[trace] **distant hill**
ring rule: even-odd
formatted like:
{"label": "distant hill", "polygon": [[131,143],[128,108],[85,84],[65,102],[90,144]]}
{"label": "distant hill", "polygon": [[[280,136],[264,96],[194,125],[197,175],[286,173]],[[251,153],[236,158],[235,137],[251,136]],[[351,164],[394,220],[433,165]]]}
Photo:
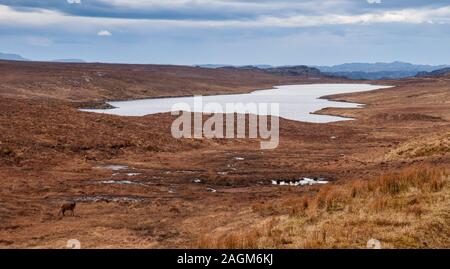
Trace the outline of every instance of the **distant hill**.
{"label": "distant hill", "polygon": [[364,80],[364,79],[368,80],[391,79],[397,79],[409,77],[414,77],[417,73],[418,75],[419,71],[389,71],[369,72],[353,71],[351,72],[322,72],[325,74],[335,76],[344,77],[349,79],[360,80]]}
{"label": "distant hill", "polygon": [[259,65],[253,65],[243,66],[235,65],[217,64],[199,64],[201,65],[196,65],[197,67],[208,68],[217,68],[228,67],[232,67],[243,68],[251,66],[252,67],[256,67],[261,69],[265,69],[273,67],[271,65],[267,65],[263,64]]}
{"label": "distant hill", "polygon": [[431,71],[442,68],[446,67],[448,66],[442,65],[435,66],[429,65],[417,65],[405,62],[395,61],[396,62],[386,63],[381,62],[373,63],[347,63],[338,65],[330,66],[317,66],[321,71],[326,72],[372,72],[395,71],[415,71],[419,70],[424,71]]}
{"label": "distant hill", "polygon": [[318,69],[323,72],[329,74],[333,74],[339,76],[343,76],[352,79],[393,79],[416,76],[419,72],[429,72],[447,67],[446,65],[440,65],[436,66],[428,65],[416,65],[414,64],[396,61],[397,62],[385,63],[380,62],[376,63],[349,63],[331,66],[317,66]]}
{"label": "distant hill", "polygon": [[17,54],[13,54],[3,53],[0,52],[0,60],[5,60],[22,61],[27,61],[29,60]]}
{"label": "distant hill", "polygon": [[450,67],[445,67],[447,68],[444,68],[436,70],[429,72],[420,72],[415,76],[418,77],[433,77],[442,76],[450,74]]}
{"label": "distant hill", "polygon": [[331,66],[307,66],[303,65],[293,66],[285,66],[257,65],[235,66],[220,64],[212,64],[196,65],[205,68],[220,68],[248,70],[258,70],[277,75],[288,76],[316,76],[341,77],[360,80],[365,79],[371,80],[384,79],[396,79],[408,77],[413,77],[422,72],[430,72],[444,68],[449,67],[445,65],[439,65],[435,66],[431,65],[417,65],[404,62],[397,61],[389,63],[378,62],[376,63],[348,63]]}
{"label": "distant hill", "polygon": [[314,67],[304,66],[306,65],[291,66],[269,67],[262,68],[258,66],[248,65],[250,66],[239,66],[241,67],[227,66],[221,68],[226,69],[237,69],[242,70],[259,71],[273,75],[281,76],[302,77],[325,77],[328,75],[323,74],[320,70]]}
{"label": "distant hill", "polygon": [[215,69],[216,68],[220,68],[225,67],[230,65],[218,64],[201,64],[199,65],[194,65],[197,67],[207,68],[211,68]]}
{"label": "distant hill", "polygon": [[248,92],[258,89],[269,89],[275,85],[304,84],[312,81],[323,82],[337,82],[334,78],[299,76],[284,76],[274,75],[264,72],[260,69],[254,70],[246,70],[219,68],[215,69],[207,68],[197,68],[190,66],[164,65],[88,63],[83,64],[73,63],[62,63],[35,61],[0,61],[0,99],[8,97],[20,96],[32,99],[41,99],[45,98],[81,102],[90,102],[94,100],[123,100],[157,97],[204,95],[205,94],[230,94]]}
{"label": "distant hill", "polygon": [[[18,54],[2,53],[0,51],[0,60],[22,61],[32,61],[29,59],[25,58]],[[60,59],[52,60],[49,62],[66,63],[86,63],[86,61],[79,59],[74,58],[74,59],[69,58],[67,59]]]}
{"label": "distant hill", "polygon": [[299,65],[301,66],[295,66],[277,67],[273,67],[265,69],[264,70],[265,72],[276,75],[287,76],[323,76],[322,72],[318,69],[313,67],[309,67],[304,65]]}
{"label": "distant hill", "polygon": [[85,63],[85,61],[81,59],[55,59],[57,60],[53,60],[52,62],[67,63]]}

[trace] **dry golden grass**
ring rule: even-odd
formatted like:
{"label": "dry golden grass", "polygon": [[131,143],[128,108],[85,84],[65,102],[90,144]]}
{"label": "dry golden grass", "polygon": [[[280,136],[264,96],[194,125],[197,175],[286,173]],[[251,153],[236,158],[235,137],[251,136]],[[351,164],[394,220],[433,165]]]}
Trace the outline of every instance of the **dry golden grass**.
{"label": "dry golden grass", "polygon": [[450,152],[450,133],[442,133],[444,134],[432,135],[428,135],[425,137],[420,137],[406,142],[393,150],[386,155],[386,160],[411,159],[411,158],[432,156],[435,155],[444,155]]}
{"label": "dry golden grass", "polygon": [[330,185],[321,187],[316,195],[305,197],[291,198],[283,202],[269,203],[262,205],[253,205],[252,210],[264,216],[272,215],[267,222],[250,227],[244,227],[239,231],[229,231],[223,232],[218,236],[210,236],[202,237],[198,243],[198,247],[203,248],[364,248],[369,238],[375,238],[381,241],[383,248],[442,248],[450,247],[450,198],[449,174],[442,168],[422,166],[410,168],[394,173],[389,173],[372,180],[364,181],[358,180],[350,181],[340,185]]}

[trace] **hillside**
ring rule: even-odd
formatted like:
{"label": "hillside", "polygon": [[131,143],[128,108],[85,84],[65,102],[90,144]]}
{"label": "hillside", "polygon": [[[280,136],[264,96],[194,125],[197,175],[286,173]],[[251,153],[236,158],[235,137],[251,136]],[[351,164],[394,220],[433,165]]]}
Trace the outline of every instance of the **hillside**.
{"label": "hillside", "polygon": [[418,77],[441,77],[448,76],[450,73],[450,67],[446,67],[448,68],[444,68],[436,70],[429,72],[421,72],[416,75]]}
{"label": "hillside", "polygon": [[83,102],[89,101],[120,100],[135,98],[172,96],[182,96],[198,94],[229,93],[247,92],[253,90],[264,88],[269,88],[273,85],[306,82],[317,79],[317,73],[309,73],[300,77],[286,77],[268,73],[258,69],[245,70],[233,68],[221,68],[217,69],[183,66],[155,65],[136,65],[89,63],[68,63],[0,61],[0,97],[47,98]]}
{"label": "hillside", "polygon": [[[177,248],[200,247],[271,247],[290,248],[346,247],[365,248],[368,238],[381,239],[383,248],[406,247],[424,248],[448,246],[448,204],[449,188],[447,173],[449,160],[448,141],[450,114],[449,80],[440,78],[413,78],[379,83],[397,86],[389,89],[332,96],[327,98],[367,104],[361,109],[327,108],[315,113],[347,116],[358,120],[318,124],[280,119],[280,146],[274,150],[260,151],[258,139],[174,139],[170,131],[174,116],[167,113],[138,117],[129,117],[83,112],[74,108],[74,103],[120,98],[147,97],[190,93],[245,92],[269,85],[308,82],[333,82],[327,78],[277,76],[256,70],[219,70],[177,66],[36,63],[1,62],[0,101],[0,169],[2,176],[0,183],[0,248],[65,248],[68,238],[80,239],[83,248]],[[280,186],[271,184],[272,180],[297,179],[301,177],[322,177],[330,181],[329,186]],[[77,201],[75,216],[58,217],[58,210],[64,201]]]}

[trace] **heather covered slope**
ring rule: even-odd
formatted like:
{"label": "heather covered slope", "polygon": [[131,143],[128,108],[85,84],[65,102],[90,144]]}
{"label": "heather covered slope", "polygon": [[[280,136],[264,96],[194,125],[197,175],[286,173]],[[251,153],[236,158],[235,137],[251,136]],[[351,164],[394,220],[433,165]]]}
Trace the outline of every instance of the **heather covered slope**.
{"label": "heather covered slope", "polygon": [[[205,84],[211,92],[203,90],[204,95],[223,91],[245,91],[253,89],[249,82],[285,84],[292,82],[290,77],[276,77],[239,70],[226,80],[190,67],[179,67],[194,73],[169,73],[174,67],[160,67],[164,74],[148,80],[129,72],[129,65],[109,67],[115,78],[73,86],[68,88],[67,83],[85,73],[84,64],[65,64],[64,73],[52,64],[42,70],[40,62],[35,70],[32,66],[2,73],[2,96],[0,100],[0,219],[0,248],[64,248],[68,239],[80,239],[83,248],[114,248],[260,247],[364,247],[369,237],[381,239],[384,247],[448,247],[448,177],[441,177],[449,167],[448,135],[450,131],[450,81],[447,77],[411,79],[377,83],[395,85],[397,87],[369,92],[333,96],[329,98],[367,104],[362,109],[325,109],[318,112],[353,117],[358,120],[323,124],[317,124],[280,120],[280,145],[276,150],[260,151],[258,141],[252,139],[220,140],[174,139],[170,134],[171,114],[159,114],[142,117],[123,117],[82,112],[73,107],[73,102],[87,102],[106,99],[180,94],[177,87],[146,92],[134,82],[154,85],[167,79],[169,85],[176,85],[167,76],[172,75],[177,84],[182,81],[186,88]],[[296,187],[270,185],[271,180],[305,177],[324,177],[331,182],[329,187],[312,186]],[[68,200],[78,201],[75,217],[57,217],[60,203]],[[123,83],[124,88],[107,89],[114,82]],[[112,170],[109,165],[122,165],[123,170]],[[53,67],[57,75],[45,75]],[[241,82],[230,78],[245,77]],[[238,85],[231,88],[223,85]]]}
{"label": "heather covered slope", "polygon": [[326,79],[320,74],[313,74],[297,77],[283,77],[269,74],[256,70],[213,69],[185,66],[147,65],[108,64],[92,63],[64,63],[0,61],[0,97],[54,99],[79,102],[88,101],[120,100],[137,98],[171,96],[181,96],[199,94],[237,93],[247,92],[252,90],[268,88],[281,84],[306,83],[322,79],[326,81],[334,81],[330,79]]}

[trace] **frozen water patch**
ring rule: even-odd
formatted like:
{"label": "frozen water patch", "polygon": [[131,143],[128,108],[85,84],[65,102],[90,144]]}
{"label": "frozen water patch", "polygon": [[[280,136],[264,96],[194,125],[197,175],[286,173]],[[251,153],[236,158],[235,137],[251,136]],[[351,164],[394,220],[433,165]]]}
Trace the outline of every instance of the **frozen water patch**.
{"label": "frozen water patch", "polygon": [[125,175],[132,177],[133,176],[137,176],[142,174],[140,173],[128,173]]}
{"label": "frozen water patch", "polygon": [[105,202],[141,202],[145,200],[146,199],[141,197],[135,196],[123,196],[103,195],[94,195],[92,196],[82,196],[74,198],[74,201],[79,202],[100,202],[104,201]]}
{"label": "frozen water patch", "polygon": [[132,181],[126,180],[105,180],[98,182],[101,184],[110,184],[127,185],[144,185],[144,184]]}
{"label": "frozen water patch", "polygon": [[125,176],[132,177],[137,176],[143,174],[141,173],[121,173],[115,172],[117,173],[113,173],[112,176]]}
{"label": "frozen water patch", "polygon": [[94,168],[100,169],[104,169],[116,171],[127,169],[130,168],[126,165],[112,164],[108,164],[110,165],[105,165],[95,166]]}
{"label": "frozen water patch", "polygon": [[169,188],[168,191],[168,193],[173,193],[171,194],[176,193],[176,190],[172,188]]}
{"label": "frozen water patch", "polygon": [[298,186],[313,185],[317,185],[326,184],[330,182],[322,179],[317,179],[305,178],[307,177],[297,180],[273,180],[271,181],[272,185],[289,186]]}
{"label": "frozen water patch", "polygon": [[105,181],[101,181],[98,183],[105,184],[135,184],[134,182],[126,180],[116,180],[118,181],[112,180],[103,180]]}
{"label": "frozen water patch", "polygon": [[203,171],[199,170],[175,170],[177,171],[173,171],[173,173],[177,173],[188,174],[193,174],[198,173]]}
{"label": "frozen water patch", "polygon": [[136,185],[147,186],[149,185],[138,181],[128,180],[122,180],[124,179],[116,180],[110,179],[106,179],[104,180],[94,180],[90,181],[91,184],[95,184],[114,185]]}

